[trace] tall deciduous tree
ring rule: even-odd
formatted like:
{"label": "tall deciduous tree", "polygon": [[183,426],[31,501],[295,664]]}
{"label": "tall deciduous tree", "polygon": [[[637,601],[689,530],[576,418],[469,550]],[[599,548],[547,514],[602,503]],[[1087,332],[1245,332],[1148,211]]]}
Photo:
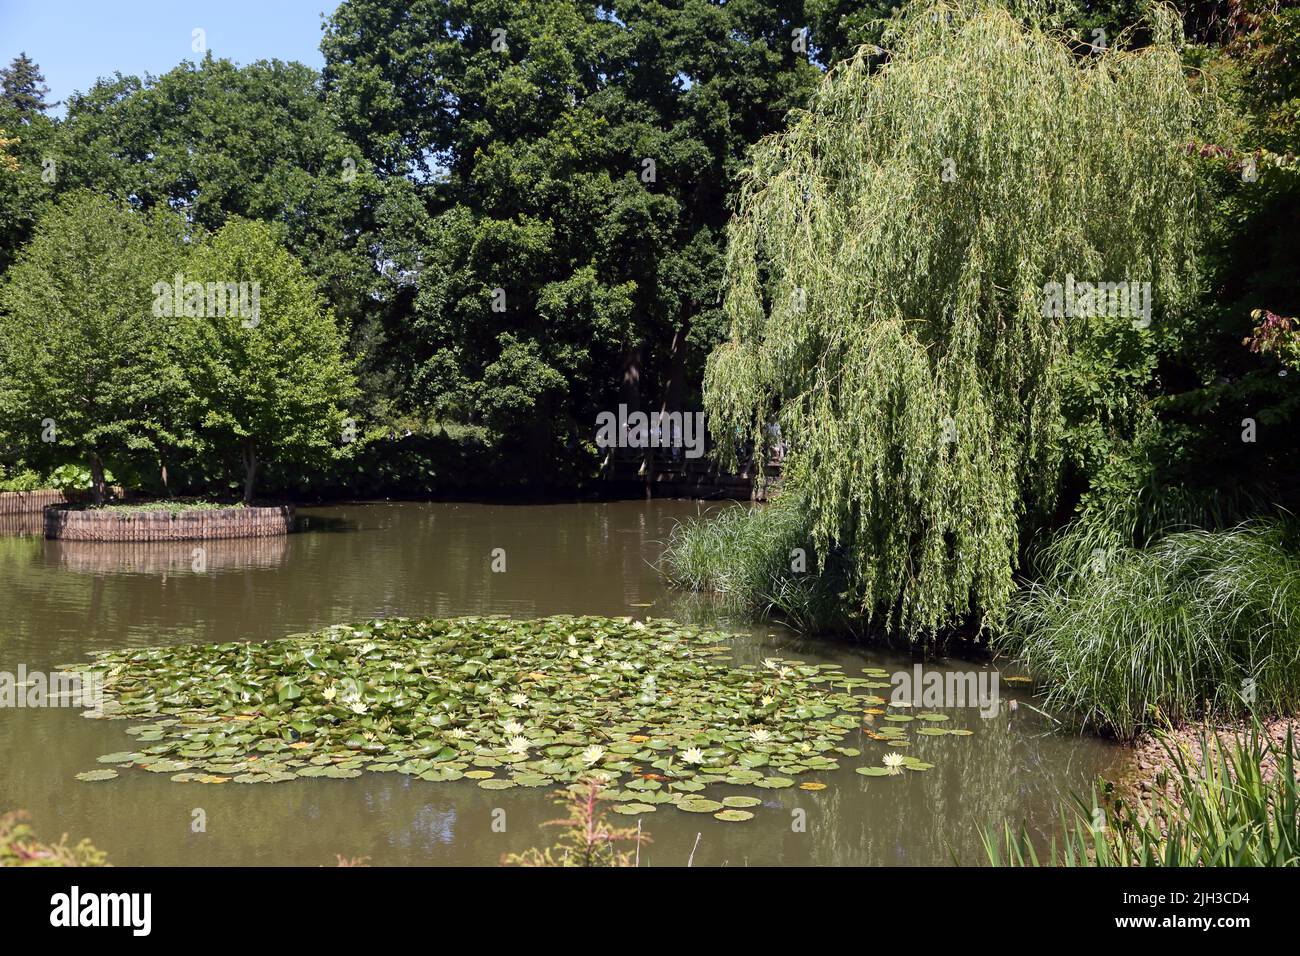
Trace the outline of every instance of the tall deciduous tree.
{"label": "tall deciduous tree", "polygon": [[45,214],[0,288],[0,418],[11,440],[29,462],[50,464],[73,457],[86,463],[92,474],[96,503],[103,503],[105,466],[118,468],[141,459],[152,459],[178,438],[169,425],[169,409],[178,401],[183,379],[173,359],[173,325],[154,316],[152,282],[172,274],[182,255],[179,226],[164,215],[145,217],[103,197],[80,190],[67,196]]}
{"label": "tall deciduous tree", "polygon": [[[440,415],[490,421],[589,438],[595,412],[625,398],[692,404],[704,357],[723,331],[718,296],[729,191],[747,145],[781,125],[789,108],[801,104],[819,75],[810,58],[802,0],[620,0],[599,4],[578,0],[442,0],[417,5],[391,0],[347,0],[331,18],[323,44],[327,96],[346,129],[381,170],[419,182],[434,221],[420,239],[422,268],[410,276],[411,310],[388,331],[393,364],[412,362],[404,381],[412,401]],[[526,370],[528,381],[493,387],[505,367]]]}
{"label": "tall deciduous tree", "polygon": [[345,353],[346,335],[321,298],[305,268],[279,242],[269,224],[235,218],[197,247],[186,266],[185,283],[203,291],[192,298],[183,286],[179,299],[184,306],[186,372],[193,414],[209,448],[242,466],[244,502],[253,502],[260,467],[270,461],[288,464],[320,462],[338,450],[348,437],[346,408],[357,397],[352,362]]}
{"label": "tall deciduous tree", "polygon": [[[730,236],[726,305],[733,335],[709,360],[705,398],[713,430],[742,428],[762,446],[770,417],[778,413],[794,455],[786,475],[808,500],[812,544],[846,569],[851,608],[881,626],[916,637],[965,622],[994,623],[1012,593],[1021,521],[1032,507],[1049,505],[1057,488],[1070,407],[1081,419],[1098,416],[1113,382],[1076,376],[1076,360],[1149,353],[1145,343],[1194,299],[1200,186],[1187,146],[1201,127],[1200,106],[1187,86],[1170,22],[1154,24],[1155,44],[1137,53],[1110,50],[1082,60],[1065,43],[984,0],[910,6],[884,36],[888,65],[871,71],[862,55],[832,73],[788,130],[758,145]],[[1052,283],[1067,287],[1072,281],[1150,283],[1155,315],[1051,302]],[[1127,394],[1129,406],[1139,402],[1142,379]]]}
{"label": "tall deciduous tree", "polygon": [[424,214],[411,184],[402,179],[380,180],[355,144],[340,129],[324,103],[318,72],[298,62],[260,61],[242,67],[209,54],[198,63],[184,63],[156,78],[117,77],[103,80],[85,94],[71,97],[60,143],[60,182],[109,192],[145,209],[164,207],[179,210],[204,230],[218,230],[231,215],[273,223],[286,247],[305,264],[338,315],[363,339],[377,334],[379,316],[403,295],[392,272],[415,261],[406,236],[416,230]]}

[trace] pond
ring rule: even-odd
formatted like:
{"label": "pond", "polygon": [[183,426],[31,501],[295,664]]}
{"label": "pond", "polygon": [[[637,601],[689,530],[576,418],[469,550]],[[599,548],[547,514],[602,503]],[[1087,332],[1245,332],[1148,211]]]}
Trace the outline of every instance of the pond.
{"label": "pond", "polygon": [[[206,543],[198,556],[193,542],[143,545],[53,542],[30,533],[0,535],[0,671],[48,671],[94,652],[127,647],[278,638],[335,623],[387,616],[598,614],[667,617],[730,631],[735,664],[756,663],[770,656],[841,665],[847,675],[869,668],[912,669],[911,658],[841,643],[803,639],[777,626],[728,622],[709,602],[665,588],[653,565],[674,523],[700,512],[697,503],[661,500],[547,505],[376,503],[300,509],[304,531],[288,538]],[[376,865],[495,865],[503,855],[552,841],[541,823],[562,815],[545,790],[484,791],[468,780],[437,783],[392,773],[247,786],[172,783],[165,775],[131,772],[98,784],[75,780],[103,754],[132,749],[126,720],[85,720],[74,708],[0,708],[0,809],[26,808],[42,835],[88,836],[119,865],[332,865],[337,857],[367,857]],[[740,825],[671,810],[643,817],[654,842],[642,849],[642,863],[718,865],[916,865],[983,862],[980,829],[1007,820],[1047,831],[1063,797],[1118,767],[1123,752],[1098,740],[1061,734],[1032,708],[1007,704],[1027,697],[1004,684],[997,714],[982,717],[977,706],[947,709],[948,727],[970,729],[971,736],[918,737],[909,751],[935,768],[887,779],[857,775],[853,767],[881,761],[882,745],[856,732],[844,742],[865,752],[834,770],[800,778],[826,784],[826,789],[753,790],[764,802],[753,820]],[[949,659],[924,662],[926,668],[986,671],[989,665]],[[196,809],[204,812],[206,832],[191,830]]]}

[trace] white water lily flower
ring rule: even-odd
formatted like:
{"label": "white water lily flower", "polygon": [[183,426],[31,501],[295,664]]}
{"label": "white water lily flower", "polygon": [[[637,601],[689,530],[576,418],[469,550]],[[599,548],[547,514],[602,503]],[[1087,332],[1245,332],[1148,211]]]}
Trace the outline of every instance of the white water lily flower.
{"label": "white water lily flower", "polygon": [[521,708],[527,705],[528,699],[526,695],[522,693],[516,693],[510,696],[509,701],[513,706]]}
{"label": "white water lily flower", "polygon": [[682,758],[687,763],[698,765],[704,763],[704,753],[699,747],[691,747],[680,753]]}
{"label": "white water lily flower", "polygon": [[508,735],[513,736],[521,734],[524,728],[522,724],[512,719],[504,722],[503,727],[504,732]]}
{"label": "white water lily flower", "polygon": [[368,709],[366,705],[358,700],[350,704],[350,708],[353,713],[360,714],[366,713]]}
{"label": "white water lily flower", "polygon": [[905,759],[902,755],[895,752],[891,752],[883,757],[883,765],[893,774],[901,773],[904,765]]}
{"label": "white water lily flower", "polygon": [[781,667],[777,669],[777,676],[781,679],[786,679],[793,675],[794,672],[792,668],[786,667]]}
{"label": "white water lily flower", "polygon": [[770,695],[766,695],[760,698],[761,706],[768,706],[774,702],[775,698]]}
{"label": "white water lily flower", "polygon": [[774,670],[777,669],[780,664],[779,659],[773,658],[767,658],[762,661],[764,667]]}
{"label": "white water lily flower", "polygon": [[322,693],[323,698],[327,701],[331,701],[337,696],[337,690],[335,686],[332,685],[324,689]]}
{"label": "white water lily flower", "polygon": [[446,732],[448,737],[459,740],[467,738],[469,735],[465,729],[461,728],[454,728]]}
{"label": "white water lily flower", "polygon": [[530,741],[525,737],[521,736],[515,736],[509,742],[507,748],[508,752],[519,755],[526,754],[532,745]]}
{"label": "white water lily flower", "polygon": [[581,661],[588,666],[593,666],[596,664],[596,660],[593,655],[587,654],[581,657]]}
{"label": "white water lily flower", "polygon": [[597,762],[604,756],[605,752],[604,748],[598,745],[591,745],[582,752],[582,757],[585,763],[589,764],[593,764]]}
{"label": "white water lily flower", "polygon": [[764,729],[760,728],[752,731],[750,737],[754,742],[761,743],[769,741],[771,738],[771,733]]}

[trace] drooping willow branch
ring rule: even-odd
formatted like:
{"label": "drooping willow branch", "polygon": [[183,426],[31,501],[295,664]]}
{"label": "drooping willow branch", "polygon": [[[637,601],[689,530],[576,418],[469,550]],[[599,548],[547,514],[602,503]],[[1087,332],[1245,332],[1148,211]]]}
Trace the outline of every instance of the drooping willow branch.
{"label": "drooping willow branch", "polygon": [[[872,71],[866,49],[830,73],[806,110],[794,116],[787,131],[757,144],[730,231],[726,297],[732,337],[709,358],[705,400],[715,435],[741,430],[763,444],[770,415],[777,414],[794,456],[787,477],[808,495],[812,542],[819,555],[835,554],[848,567],[852,601],[866,617],[915,637],[974,618],[983,626],[998,620],[1013,588],[1019,522],[1030,505],[1051,503],[1062,461],[1062,362],[1102,323],[1128,320],[1051,314],[1044,306],[1044,288],[1071,278],[1150,284],[1156,325],[1183,310],[1195,292],[1199,181],[1185,145],[1196,136],[1208,106],[1185,82],[1173,16],[1156,10],[1153,45],[1139,51],[1106,50],[1081,58],[1060,38],[1025,22],[990,0],[911,5],[886,31],[887,66]],[[1135,328],[1124,334],[1152,335],[1159,329]]]}

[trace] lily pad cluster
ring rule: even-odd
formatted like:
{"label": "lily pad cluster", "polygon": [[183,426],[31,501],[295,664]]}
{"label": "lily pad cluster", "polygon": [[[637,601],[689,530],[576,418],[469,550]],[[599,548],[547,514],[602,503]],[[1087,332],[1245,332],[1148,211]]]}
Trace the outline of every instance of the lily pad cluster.
{"label": "lily pad cluster", "polygon": [[[621,814],[645,814],[665,805],[727,821],[746,821],[763,801],[755,796],[706,797],[710,784],[783,790],[800,775],[838,769],[840,759],[861,756],[844,738],[862,731],[890,746],[906,746],[906,720],[894,722],[872,689],[889,686],[882,670],[849,677],[837,666],[771,658],[758,665],[734,666],[723,634],[661,620],[560,616],[525,621],[493,616],[422,620],[382,619],[261,643],[202,644],[105,652],[75,669],[99,673],[108,699],[101,716],[142,721],[129,729],[137,748],[101,756],[99,763],[170,775],[173,781],[200,783],[272,783],[312,777],[347,778],[369,771],[407,774],[433,783],[467,779],[489,790],[545,787],[599,775]],[[111,780],[117,772],[102,768],[77,775],[82,780]],[[945,716],[917,714],[917,718],[936,729]],[[927,770],[930,765],[907,757],[904,769]]]}

